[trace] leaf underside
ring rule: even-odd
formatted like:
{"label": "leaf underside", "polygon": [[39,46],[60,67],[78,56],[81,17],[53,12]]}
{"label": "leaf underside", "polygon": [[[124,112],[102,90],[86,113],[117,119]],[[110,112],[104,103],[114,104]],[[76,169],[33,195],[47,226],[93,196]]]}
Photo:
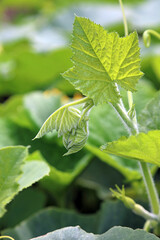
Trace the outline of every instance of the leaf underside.
{"label": "leaf underside", "polygon": [[86,18],[76,17],[74,22],[72,47],[73,55],[72,60],[75,65],[62,75],[67,79],[73,84],[75,88],[79,90],[85,95],[93,99],[95,105],[103,103],[108,101],[113,102],[118,102],[120,96],[117,90],[117,84],[129,91],[136,91],[135,86],[139,79],[143,74],[140,70],[140,56],[139,58],[140,51],[138,41],[138,37],[136,32],[131,33],[130,35],[122,38],[120,38],[118,34],[114,32],[108,33],[104,30],[102,26],[98,25]]}
{"label": "leaf underside", "polygon": [[38,133],[35,138],[40,138],[49,132],[52,132],[54,129],[58,131],[58,135],[59,137],[63,135],[65,133],[72,130],[73,127],[76,128],[78,124],[78,122],[80,118],[80,111],[77,109],[70,107],[61,107],[50,116],[45,122]]}
{"label": "leaf underside", "polygon": [[159,129],[154,131],[149,131],[147,134],[143,133],[137,134],[139,135],[128,137],[130,138],[123,137],[118,140],[107,144],[101,147],[101,150],[107,153],[113,154],[115,155],[138,160],[144,162],[155,164],[160,167],[160,156],[159,152],[160,146],[160,133]]}
{"label": "leaf underside", "polygon": [[155,234],[147,233],[146,231],[138,229],[136,230],[130,229],[132,228],[122,227],[114,227],[105,233],[100,235],[95,235],[91,233],[88,233],[83,230],[78,226],[76,227],[71,227],[63,228],[47,234],[43,236],[36,238],[30,239],[33,240],[58,240],[62,239],[67,240],[111,240],[133,240],[137,239],[146,240],[158,240],[159,238],[154,235]]}
{"label": "leaf underside", "polygon": [[88,106],[86,102],[82,112],[79,110],[73,107],[69,106],[64,106],[60,108],[49,117],[42,126],[40,130],[34,139],[38,138],[42,138],[41,137],[49,132],[51,132],[55,129],[58,133],[58,137],[63,136],[63,143],[68,152],[63,155],[67,155],[75,153],[81,150],[84,146],[88,138],[89,133],[88,130],[88,119],[87,114],[88,116],[88,111],[82,116],[83,115],[83,111],[85,111],[85,108],[89,107],[90,108],[92,101],[88,100]]}

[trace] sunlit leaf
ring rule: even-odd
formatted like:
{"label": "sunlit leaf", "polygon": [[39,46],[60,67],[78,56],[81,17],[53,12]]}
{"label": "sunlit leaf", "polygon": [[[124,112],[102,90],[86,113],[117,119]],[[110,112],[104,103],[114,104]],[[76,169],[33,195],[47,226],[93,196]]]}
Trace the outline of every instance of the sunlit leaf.
{"label": "sunlit leaf", "polygon": [[106,102],[106,101],[117,102],[120,97],[116,87],[116,83],[127,90],[135,91],[135,86],[139,79],[143,75],[140,69],[140,64],[139,49],[137,33],[135,32],[126,37],[120,38],[117,33],[107,33],[101,26],[96,24],[88,19],[80,17],[76,17],[74,23],[73,38],[72,45],[73,55],[72,59],[74,66],[62,75],[67,79],[74,85],[76,89],[80,90],[83,94],[93,99],[95,104]]}
{"label": "sunlit leaf", "polygon": [[155,164],[160,167],[160,157],[159,153],[160,145],[160,131],[156,130],[154,131],[149,131],[146,135],[145,133],[141,133],[135,136],[130,136],[129,138],[123,137],[116,141],[109,143],[108,144],[101,147],[102,151],[107,152],[105,153],[115,154],[115,155],[133,159],[138,160],[144,162]]}

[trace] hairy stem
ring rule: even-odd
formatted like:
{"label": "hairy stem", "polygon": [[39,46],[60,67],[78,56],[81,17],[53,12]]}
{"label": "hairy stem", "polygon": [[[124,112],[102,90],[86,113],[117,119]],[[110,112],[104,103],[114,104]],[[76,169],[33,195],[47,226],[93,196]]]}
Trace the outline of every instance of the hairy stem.
{"label": "hairy stem", "polygon": [[143,177],[145,185],[148,195],[151,207],[152,212],[155,214],[159,214],[160,210],[159,203],[159,199],[158,195],[153,179],[151,175],[150,168],[149,170],[148,164],[140,162],[139,163]]}

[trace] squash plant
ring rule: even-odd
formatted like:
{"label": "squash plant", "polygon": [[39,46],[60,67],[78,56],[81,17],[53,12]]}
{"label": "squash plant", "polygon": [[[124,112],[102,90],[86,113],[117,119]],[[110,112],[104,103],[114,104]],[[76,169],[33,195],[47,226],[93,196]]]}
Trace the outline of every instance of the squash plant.
{"label": "squash plant", "polygon": [[[101,235],[95,235],[91,233],[87,233],[78,227],[72,227],[64,228],[40,237],[36,238],[37,240],[62,239],[102,239],[106,240],[127,239],[158,239],[156,236],[147,232],[152,231],[156,234],[159,234],[160,213],[160,208],[159,197],[152,177],[150,164],[154,164],[160,166],[159,150],[160,146],[160,131],[149,127],[143,132],[144,126],[138,123],[136,113],[136,107],[133,101],[132,92],[136,92],[136,86],[139,80],[143,75],[140,69],[140,52],[138,36],[136,31],[128,35],[128,28],[122,3],[120,0],[123,15],[125,32],[125,37],[121,37],[115,32],[108,32],[99,25],[86,18],[76,16],[73,28],[72,50],[73,54],[72,59],[74,66],[62,74],[74,87],[82,93],[85,97],[79,100],[70,102],[56,110],[44,123],[35,138],[40,138],[49,132],[56,130],[58,133],[58,137],[62,137],[64,146],[67,150],[64,156],[76,153],[82,149],[85,145],[89,135],[89,120],[90,112],[99,105],[109,104],[115,111],[128,132],[128,137],[122,137],[116,141],[106,143],[100,148],[103,153],[112,154],[130,159],[137,160],[139,165],[148,196],[150,207],[150,212],[142,206],[126,195],[124,185],[121,190],[117,185],[117,190],[111,189],[113,196],[122,201],[126,207],[130,209],[136,214],[142,217],[146,220],[143,230],[133,230],[128,228],[116,227]],[[146,30],[143,35],[146,47],[150,46],[150,35],[152,34],[160,39],[160,34],[152,30]],[[128,97],[128,107],[125,106],[121,92],[124,89]],[[14,239],[8,236],[3,236],[3,238]],[[19,188],[15,183],[13,189]],[[44,175],[48,173],[46,167],[46,172],[41,175]],[[17,182],[20,178],[15,176]],[[20,148],[19,151],[26,150]],[[5,211],[3,207],[1,211]],[[14,181],[10,178],[9,181]],[[141,122],[143,122],[143,115]]]}
{"label": "squash plant", "polygon": [[[73,54],[72,59],[74,66],[64,73],[63,77],[70,81],[76,89],[80,91],[85,97],[77,101],[71,102],[61,107],[48,118],[43,125],[35,138],[40,138],[47,133],[55,129],[58,133],[58,137],[62,136],[64,145],[67,150],[66,155],[72,154],[82,149],[86,143],[89,133],[88,128],[90,110],[100,104],[108,104],[115,110],[128,132],[129,137],[121,137],[119,140],[105,144],[101,147],[101,151],[130,159],[138,160],[139,165],[147,192],[150,205],[151,211],[147,211],[144,207],[138,204],[132,199],[126,196],[124,186],[120,189],[117,185],[117,191],[111,189],[114,196],[122,201],[129,208],[135,213],[145,218],[146,222],[143,228],[147,231],[153,230],[158,231],[160,220],[160,208],[159,197],[150,170],[149,163],[160,166],[160,159],[159,155],[160,143],[160,134],[159,130],[148,131],[147,133],[142,133],[137,120],[135,106],[133,101],[132,92],[136,91],[136,84],[143,74],[140,70],[140,51],[138,37],[136,31],[128,35],[128,30],[126,18],[121,0],[120,3],[122,9],[124,22],[125,33],[125,37],[121,37],[115,32],[108,32],[101,26],[93,22],[86,18],[76,16],[73,28],[73,37],[71,46]],[[145,45],[148,47],[150,44],[150,35],[152,34],[159,38],[160,36],[158,33],[152,30],[146,30],[143,36]],[[125,89],[128,96],[128,109],[124,106],[123,99],[121,95],[121,89]],[[48,239],[47,236],[39,239]],[[103,239],[109,239],[107,235]],[[98,239],[98,237],[93,237],[93,239]],[[74,229],[75,233],[78,230]]]}

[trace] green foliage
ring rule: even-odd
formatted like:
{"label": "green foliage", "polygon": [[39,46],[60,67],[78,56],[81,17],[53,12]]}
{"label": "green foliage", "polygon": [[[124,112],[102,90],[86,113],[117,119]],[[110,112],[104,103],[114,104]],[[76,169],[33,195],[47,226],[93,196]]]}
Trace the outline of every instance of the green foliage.
{"label": "green foliage", "polygon": [[[143,165],[148,166],[154,175],[159,165],[159,120],[159,94],[144,108],[147,102],[153,97],[156,90],[147,82],[149,78],[159,90],[159,64],[158,47],[153,44],[153,48],[141,51],[143,69],[147,77],[138,83],[138,79],[141,78],[138,36],[153,18],[140,14],[149,8],[150,1],[137,5],[132,3],[128,8],[129,32],[133,32],[127,37],[118,37],[123,35],[122,23],[118,11],[118,5],[99,4],[97,0],[76,1],[79,5],[73,5],[59,14],[56,7],[63,7],[70,4],[74,4],[74,0],[48,0],[44,1],[30,0],[3,0],[0,7],[2,26],[0,30],[0,42],[4,45],[0,49],[0,113],[0,157],[1,161],[0,173],[0,182],[4,182],[4,186],[0,183],[0,218],[7,211],[0,222],[0,228],[14,228],[5,230],[3,234],[11,235],[17,240],[29,240],[41,235],[38,239],[58,238],[71,239],[83,239],[87,238],[100,239],[158,239],[154,236],[139,230],[134,231],[126,228],[115,228],[106,233],[105,232],[116,225],[138,228],[144,227],[144,219],[134,215],[119,202],[111,199],[111,194],[108,189],[116,184],[120,186],[127,182],[126,194],[118,188],[118,192],[113,191],[117,197],[126,203],[133,203],[132,197],[136,201],[146,205],[145,193],[137,160],[154,164]],[[136,126],[134,108],[138,117],[138,124],[139,130],[145,132],[132,137],[127,138],[128,134],[111,106],[122,105],[119,101],[123,100],[127,115]],[[86,18],[76,17],[74,24],[72,45],[73,61],[74,65],[72,69],[69,60],[72,51],[66,47],[70,34],[74,11],[103,25],[107,30]],[[128,109],[127,89],[133,92],[134,105]],[[80,100],[81,104],[76,105],[74,101],[80,98],[75,95],[74,87],[87,97]],[[47,135],[39,140],[31,141],[40,128],[38,136]],[[106,141],[108,145],[105,153],[99,149]],[[157,216],[146,211],[146,215],[157,221]],[[52,232],[58,229],[77,225],[81,228],[71,228]],[[159,17],[158,6],[156,2],[154,15]],[[145,228],[148,232],[153,225],[147,222]],[[59,74],[69,69],[64,75],[69,81],[62,78]],[[86,1],[97,2],[97,5],[90,4],[86,6]],[[103,2],[115,2],[118,0],[99,0]],[[138,33],[134,32],[131,26],[136,26]],[[159,236],[158,228],[152,231]],[[159,186],[157,171],[156,185]],[[30,146],[29,153],[24,146]],[[145,57],[152,52],[153,57]],[[159,18],[154,21],[158,26]],[[149,196],[153,199],[154,191]],[[58,93],[57,88],[64,92]],[[113,152],[116,156],[108,155]],[[78,212],[89,213],[93,214],[82,214]],[[33,90],[45,90],[45,92],[37,91]],[[61,107],[66,102],[70,103]],[[68,150],[67,154],[63,146]],[[41,236],[48,233],[53,232],[48,235]],[[83,148],[81,152],[75,153]]]}
{"label": "green foliage", "polygon": [[27,157],[24,164],[22,168],[23,173],[21,177],[18,182],[19,186],[19,191],[23,190],[23,189],[27,188],[44,177],[44,176],[49,175],[50,170],[49,166],[38,151],[33,153],[28,156]]}
{"label": "green foliage", "polygon": [[[55,198],[58,200],[59,196],[62,196],[66,190],[77,177],[88,165],[92,158],[92,154],[83,151],[72,156],[67,156],[63,159],[62,155],[65,151],[64,147],[62,147],[62,143],[57,141],[57,137],[54,137],[54,135],[45,137],[42,140],[32,141],[32,139],[35,135],[36,129],[38,129],[44,121],[51,113],[62,105],[62,93],[58,94],[53,91],[50,91],[45,93],[39,92],[35,92],[22,96],[15,96],[0,106],[0,111],[2,115],[0,119],[0,125],[1,129],[0,136],[0,147],[11,145],[17,145],[21,144],[26,145],[31,145],[30,152],[39,151],[39,153],[35,153],[31,156],[34,157],[34,163],[28,162],[28,167],[34,166],[33,171],[29,173],[32,180],[39,174],[43,171],[43,164],[45,163],[38,160],[45,160],[49,165],[50,171],[49,176],[47,176],[41,181],[41,185]],[[37,172],[35,163],[39,169]],[[23,122],[19,121],[23,118]]]}
{"label": "green foliage", "polygon": [[19,186],[18,182],[22,174],[22,166],[27,155],[27,148],[22,146],[18,146],[20,147],[8,147],[0,149],[0,218],[5,212],[5,206],[12,200],[15,195],[19,190]]}
{"label": "green foliage", "polygon": [[101,147],[101,150],[107,153],[114,154],[120,156],[137,160],[144,162],[155,164],[158,166],[160,166],[159,150],[160,146],[160,131],[156,130],[154,131],[149,131],[147,134],[143,133],[139,133],[138,135],[134,136],[130,136],[129,138],[123,137],[118,140],[119,141],[114,141],[105,145]]}
{"label": "green foliage", "polygon": [[29,159],[27,159],[28,152],[27,151],[27,147],[19,146],[15,147],[9,147],[1,148],[0,151],[0,160],[1,168],[0,166],[1,171],[0,184],[0,200],[1,204],[0,213],[1,218],[2,216],[5,212],[5,207],[13,198],[17,193],[23,189],[28,187],[42,178],[49,173],[49,168],[47,164],[45,162],[41,161],[35,161],[37,160],[32,161],[32,156],[29,156]]}
{"label": "green foliage", "polygon": [[[20,41],[13,44],[9,44],[5,45],[4,50],[0,55],[0,69],[6,69],[4,71],[0,70],[0,83],[1,81],[0,90],[1,95],[5,94],[9,94],[24,93],[35,90],[47,88],[49,85],[53,85],[60,73],[66,70],[71,66],[69,59],[71,55],[70,50],[66,49],[58,49],[49,53],[37,53],[33,52],[28,42],[24,41]],[[61,80],[59,77],[59,82],[63,81],[61,76]]]}
{"label": "green foliage", "polygon": [[137,33],[135,32],[124,38],[120,38],[117,33],[107,33],[101,26],[96,24],[85,18],[77,17],[76,16],[74,24],[72,48],[74,54],[72,58],[73,64],[74,62],[74,66],[62,75],[67,79],[74,85],[76,89],[80,90],[83,94],[93,99],[95,105],[109,101],[114,102],[118,102],[120,96],[117,90],[116,83],[127,90],[135,91],[135,86],[139,79],[143,75],[140,71],[140,65],[139,50]]}

